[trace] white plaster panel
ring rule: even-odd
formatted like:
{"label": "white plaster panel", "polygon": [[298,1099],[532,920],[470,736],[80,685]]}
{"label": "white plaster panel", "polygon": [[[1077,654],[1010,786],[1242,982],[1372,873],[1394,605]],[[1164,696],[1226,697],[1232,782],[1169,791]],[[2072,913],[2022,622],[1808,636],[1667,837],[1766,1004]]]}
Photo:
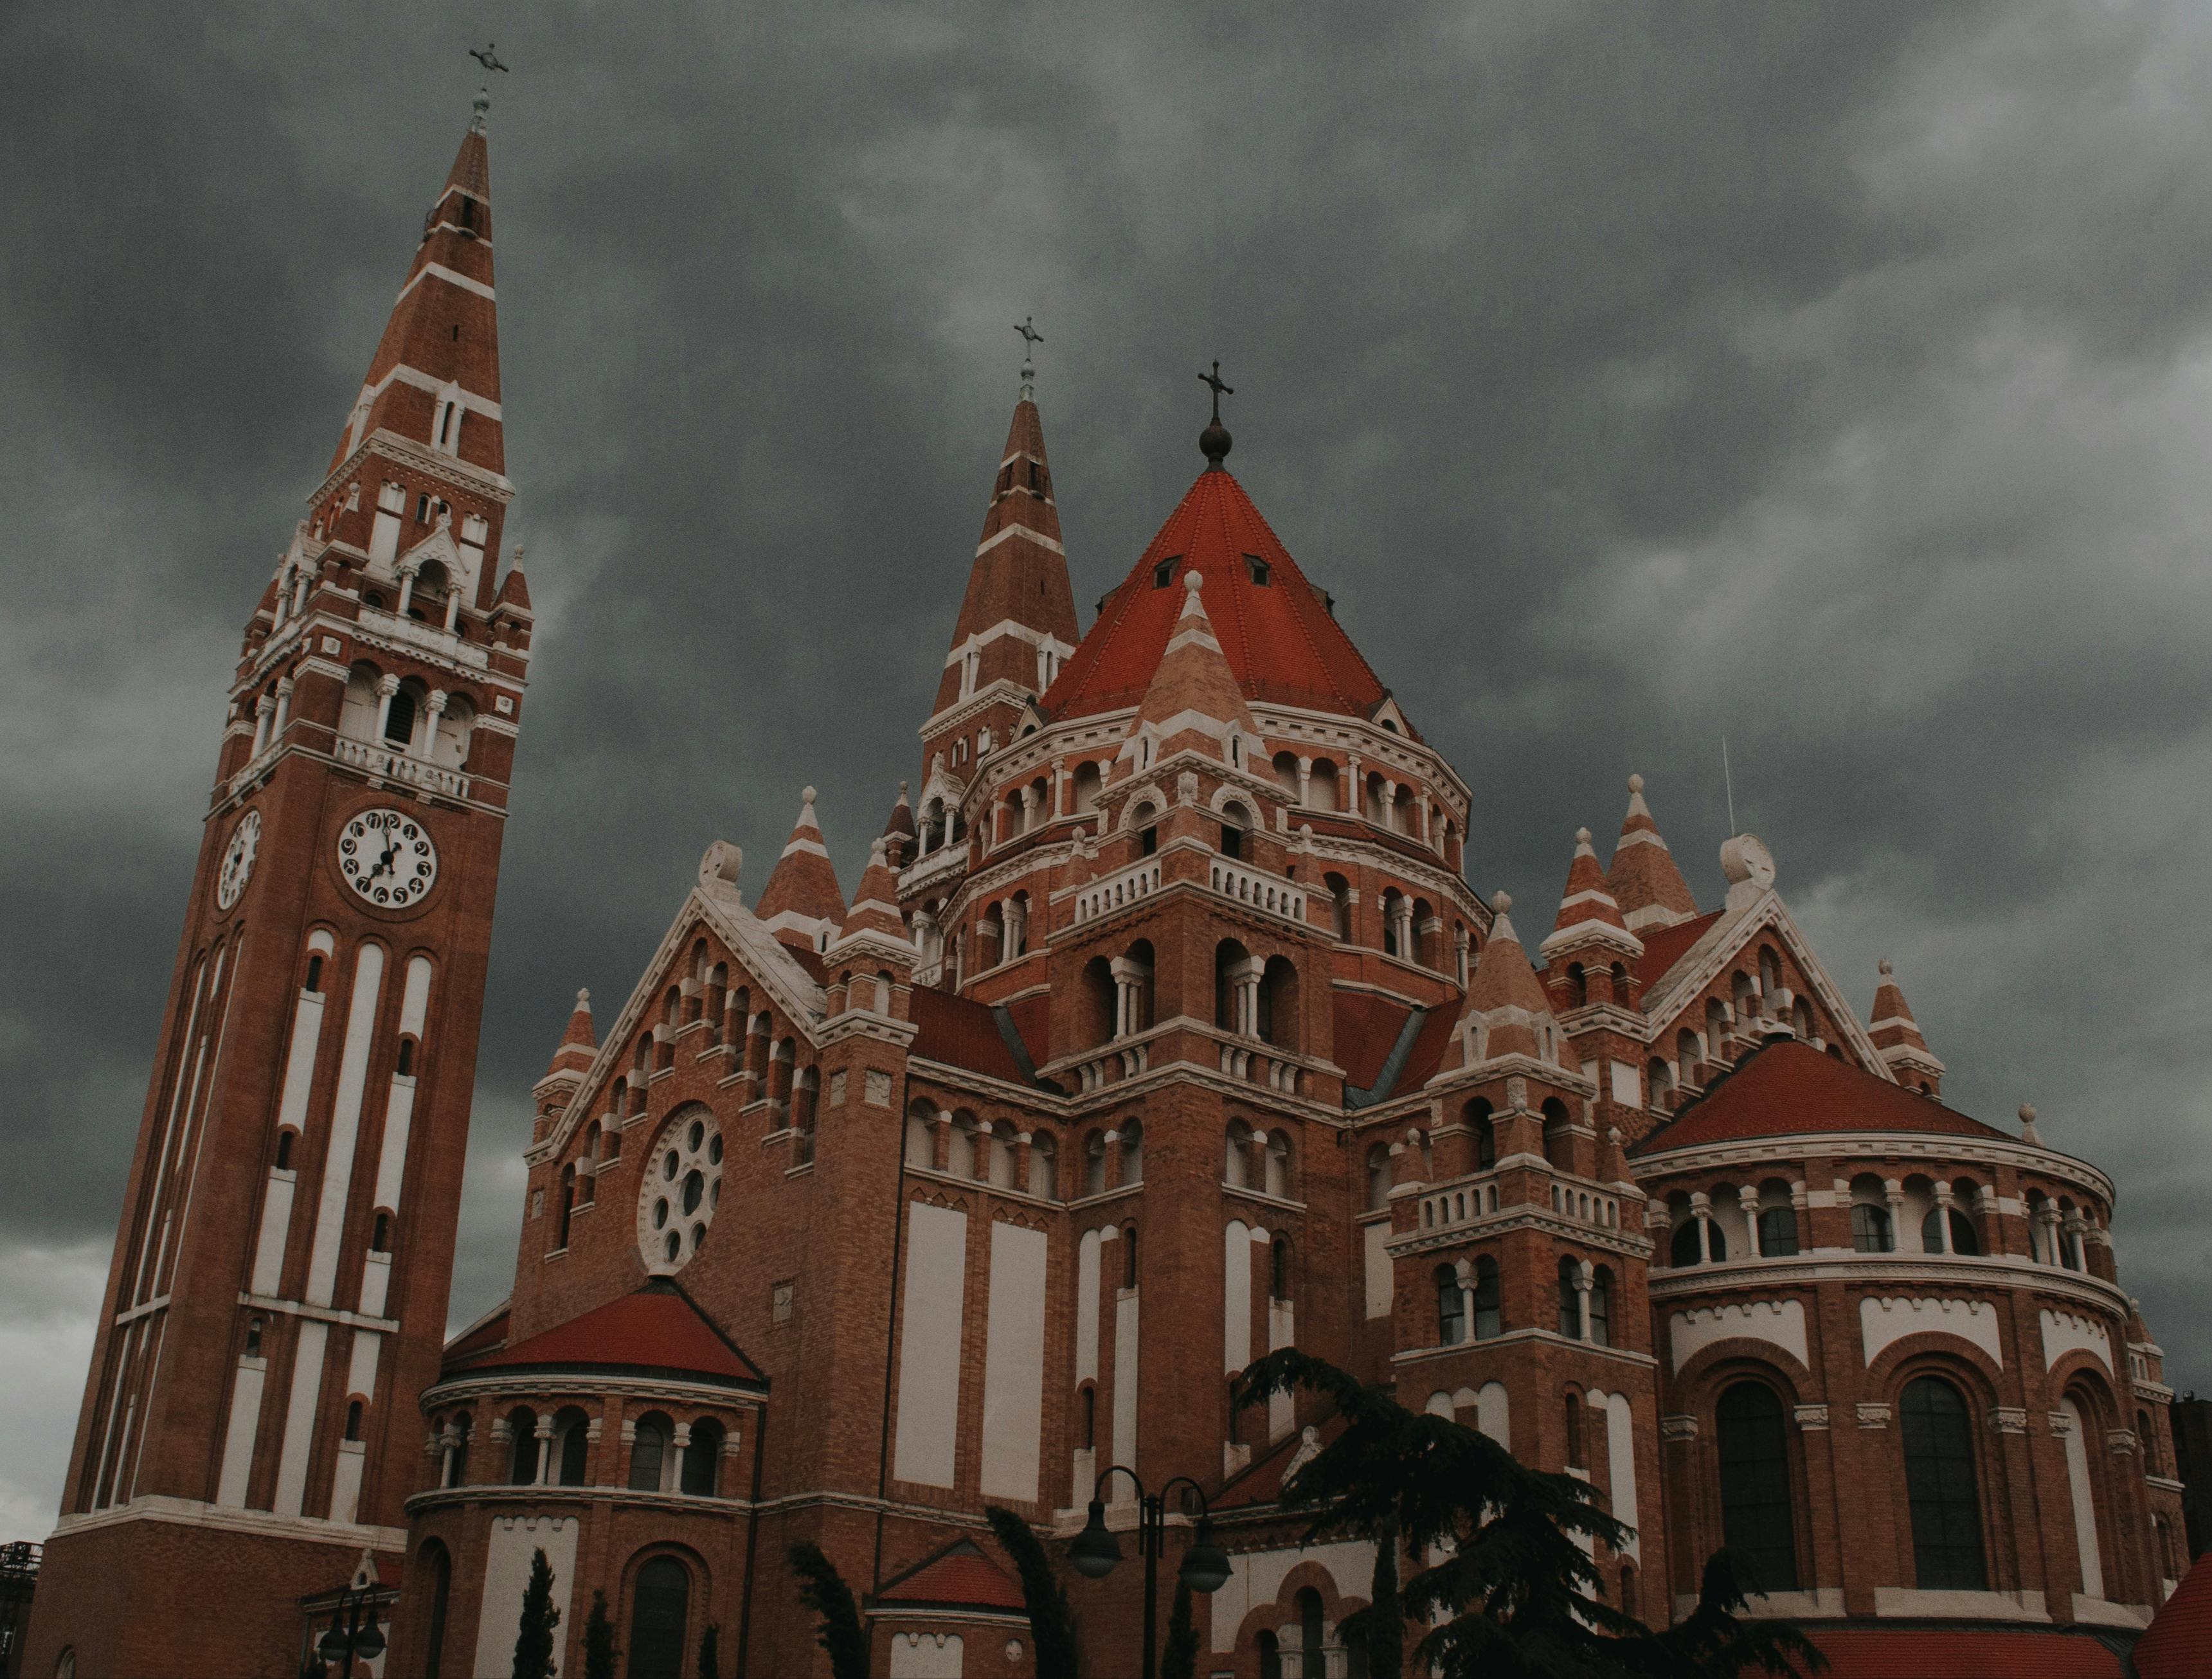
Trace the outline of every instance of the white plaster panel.
{"label": "white plaster panel", "polygon": [[245,1506],[266,1379],[266,1363],[263,1359],[241,1360],[233,1392],[216,1503],[234,1509]]}
{"label": "white plaster panel", "polygon": [[360,1291],[360,1311],[364,1317],[380,1317],[385,1316],[391,1271],[391,1256],[390,1253],[371,1250],[364,1255],[362,1276]]}
{"label": "white plaster panel", "polygon": [[325,1006],[325,995],[319,992],[302,992],[300,995],[283,1080],[277,1125],[299,1129],[304,1127]]}
{"label": "white plaster panel", "polygon": [[[1612,1514],[1634,1530],[1638,1525],[1638,1502],[1635,1473],[1634,1427],[1631,1402],[1626,1395],[1613,1392],[1606,1398]],[[1625,1553],[1640,1562],[1640,1536],[1634,1533],[1625,1542]]]}
{"label": "white plaster panel", "polygon": [[[1281,1350],[1295,1345],[1295,1310],[1292,1302],[1269,1300],[1269,1352]],[[1295,1395],[1288,1391],[1279,1391],[1269,1397],[1269,1440],[1280,1439],[1290,1432],[1295,1421]]]}
{"label": "white plaster panel", "polygon": [[341,1440],[337,1446],[330,1508],[330,1519],[335,1523],[353,1524],[357,1515],[365,1457],[365,1442]]}
{"label": "white plaster panel", "polygon": [[1114,1462],[1136,1466],[1138,1417],[1139,1303],[1137,1289],[1122,1291],[1116,1301],[1113,1432]]}
{"label": "white plaster panel", "polygon": [[997,1221],[992,1229],[982,1422],[981,1489],[984,1494],[1033,1501],[1037,1498],[1040,1472],[1047,1242],[1043,1232]]}
{"label": "white plaster panel", "polygon": [[1388,1220],[1376,1220],[1364,1227],[1365,1316],[1370,1320],[1390,1316],[1394,1303],[1394,1268],[1385,1246],[1392,1229]]}
{"label": "white plaster panel", "polygon": [[902,1480],[949,1488],[955,1483],[967,1214],[963,1211],[915,1203],[910,1208],[901,1329],[900,1390],[892,1473]]}
{"label": "white plaster panel", "polygon": [[528,1585],[535,1551],[543,1548],[553,1574],[552,1602],[561,1612],[560,1633],[555,1640],[553,1674],[559,1674],[566,1629],[574,1624],[573,1615],[574,1560],[580,1523],[574,1516],[526,1515],[494,1518],[488,1538],[477,1638],[470,1674],[478,1679],[508,1679],[514,1668],[514,1647],[522,1599]]}
{"label": "white plaster panel", "polygon": [[1431,1395],[1425,1406],[1425,1414],[1450,1420],[1455,1414],[1454,1396],[1449,1391],[1439,1390]]}
{"label": "white plaster panel", "polygon": [[283,1257],[295,1191],[295,1174],[271,1170],[269,1177],[251,1282],[252,1292],[264,1297],[275,1297],[280,1287]]}
{"label": "white plaster panel", "polygon": [[2094,1354],[2110,1371],[2113,1366],[2108,1332],[2101,1323],[2088,1316],[2045,1308],[2040,1313],[2042,1337],[2047,1371],[2069,1351],[2081,1350]]}
{"label": "white plaster panel", "polygon": [[393,1075],[390,1084],[374,1205],[396,1213],[399,1204],[416,1086],[414,1078]]}
{"label": "white plaster panel", "polygon": [[1674,1312],[1668,1322],[1673,1369],[1679,1373],[1686,1363],[1705,1347],[1725,1339],[1740,1338],[1764,1341],[1790,1353],[1801,1365],[1809,1365],[1803,1308],[1796,1299],[1729,1303]]}
{"label": "white plaster panel", "polygon": [[1477,1427],[1480,1432],[1510,1451],[1510,1398],[1507,1390],[1501,1382],[1492,1381],[1484,1384],[1476,1396]]}
{"label": "white plaster panel", "polygon": [[273,1511],[277,1514],[296,1516],[301,1514],[314,1416],[321,1387],[329,1326],[319,1321],[308,1320],[300,1325],[281,1449]]}
{"label": "white plaster panel", "polygon": [[1860,1299],[1863,1357],[1869,1366],[1886,1347],[1906,1335],[1923,1332],[1946,1333],[1965,1340],[1981,1348],[1998,1365],[2003,1364],[1995,1308],[1987,1302],[1965,1299],[1866,1296]]}
{"label": "white plaster panel", "polygon": [[1233,1375],[1252,1362],[1252,1287],[1251,1268],[1252,1244],[1249,1228],[1241,1220],[1231,1220],[1225,1227],[1224,1239],[1224,1277],[1223,1309],[1224,1372]]}
{"label": "white plaster panel", "polygon": [[349,1007],[323,1176],[306,1294],[310,1305],[331,1305],[364,1094],[367,1067],[385,965],[385,952],[379,945],[366,942],[360,947]]}
{"label": "white plaster panel", "polygon": [[410,958],[406,971],[403,994],[399,1032],[421,1038],[427,1014],[427,1000],[434,965],[428,957],[417,955]]}
{"label": "white plaster panel", "polygon": [[1611,1062],[1610,1079],[1612,1095],[1615,1104],[1634,1110],[1644,1106],[1640,1071],[1632,1064],[1617,1060]]}
{"label": "white plaster panel", "polygon": [[2100,1547],[2085,1438],[2085,1422],[2076,1404],[2071,1398],[2063,1399],[2058,1408],[2070,1422],[2063,1443],[2083,1596],[2101,1599],[2105,1595]]}
{"label": "white plaster panel", "polygon": [[1076,1329],[1076,1378],[1078,1384],[1097,1377],[1100,1321],[1099,1301],[1101,1275],[1099,1231],[1094,1229],[1085,1232],[1079,1243],[1078,1259]]}
{"label": "white plaster panel", "polygon": [[1213,1596],[1211,1615],[1212,1649],[1219,1654],[1234,1651],[1238,1630],[1253,1609],[1276,1606],[1287,1574],[1302,1562],[1318,1562],[1331,1576],[1338,1596],[1365,1599],[1372,1588],[1375,1551],[1371,1542],[1349,1541],[1308,1547],[1231,1553],[1231,1576]]}
{"label": "white plaster panel", "polygon": [[964,1655],[963,1635],[956,1633],[902,1632],[892,1634],[888,1670],[889,1679],[963,1679]]}
{"label": "white plaster panel", "polygon": [[382,1336],[373,1331],[356,1329],[350,1351],[347,1392],[368,1401],[374,1400],[375,1381]]}

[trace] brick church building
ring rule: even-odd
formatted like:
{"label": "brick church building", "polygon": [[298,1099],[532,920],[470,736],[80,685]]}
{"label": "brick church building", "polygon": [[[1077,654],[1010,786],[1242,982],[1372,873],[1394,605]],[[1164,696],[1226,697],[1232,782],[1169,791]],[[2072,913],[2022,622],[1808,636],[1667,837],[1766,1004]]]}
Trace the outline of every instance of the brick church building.
{"label": "brick church building", "polygon": [[[847,897],[807,789],[788,842],[766,870],[711,845],[627,996],[577,1007],[539,1083],[512,1298],[449,1342],[445,1321],[500,846],[531,655],[529,591],[508,565],[484,106],[480,100],[326,474],[248,623],[67,1483],[21,1671],[39,1676],[292,1675],[349,1582],[379,1606],[392,1679],[505,1675],[532,1553],[554,1566],[564,1675],[601,1591],[632,1679],[688,1676],[711,1623],[726,1673],[827,1673],[785,1550],[816,1541],[859,1593],[878,1675],[1015,1679],[1033,1670],[1019,1592],[979,1512],[994,1502],[1072,1535],[1109,1465],[1202,1486],[1231,1574],[1198,1609],[1200,1672],[1256,1679],[1361,1675],[1364,1653],[1338,1629],[1370,1589],[1366,1546],[1298,1548],[1278,1490],[1317,1438],[1293,1403],[1236,1411],[1230,1379],[1259,1354],[1295,1343],[1594,1485],[1634,1537],[1592,1560],[1621,1606],[1664,1623],[1723,1542],[1758,1572],[1760,1610],[1804,1619],[1844,1673],[1874,1670],[1897,1639],[2025,1672],[2118,1672],[2112,1638],[2143,1627],[2186,1566],[2160,1352],[2116,1276],[2110,1179],[2093,1165],[1945,1104],[1940,1060],[1885,965],[1864,1018],[1804,938],[1758,838],[1725,839],[1719,901],[1699,900],[1634,776],[1616,840],[1562,839],[1558,900],[1515,905],[1467,885],[1472,786],[1423,735],[1237,478],[1217,409],[1192,485],[1082,625],[1026,367],[916,765]],[[1072,1585],[1095,1674],[1133,1672],[1139,1569]],[[1135,1523],[1129,1478],[1112,1478],[1108,1524]],[[1194,1529],[1170,1514],[1168,1574]]]}

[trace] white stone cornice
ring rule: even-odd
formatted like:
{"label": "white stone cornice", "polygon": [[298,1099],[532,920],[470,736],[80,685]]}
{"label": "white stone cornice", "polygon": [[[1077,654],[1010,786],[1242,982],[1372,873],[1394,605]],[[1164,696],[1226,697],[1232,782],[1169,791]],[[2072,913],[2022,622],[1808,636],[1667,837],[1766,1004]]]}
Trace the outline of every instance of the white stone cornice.
{"label": "white stone cornice", "polygon": [[516,489],[504,475],[477,467],[456,457],[441,454],[424,445],[380,427],[362,439],[306,499],[307,506],[317,506],[336,489],[357,474],[362,463],[370,453],[380,453],[398,464],[447,481],[503,507],[513,500]]}
{"label": "white stone cornice", "polygon": [[1888,1132],[1871,1128],[1850,1132],[1789,1134],[1662,1149],[1632,1155],[1630,1162],[1640,1182],[1711,1170],[1817,1158],[1845,1160],[1875,1157],[1932,1161],[2000,1162],[2040,1178],[2067,1183],[2098,1195],[2108,1208],[2116,1199],[2112,1180],[2096,1168],[2072,1157],[2002,1136]]}
{"label": "white stone cornice", "polygon": [[1797,1256],[1722,1261],[1681,1268],[1654,1268],[1647,1288],[1654,1303],[1747,1289],[1770,1292],[1832,1282],[1866,1288],[1888,1297],[1938,1288],[2023,1291],[2051,1296],[2094,1311],[2124,1317],[2126,1296],[2120,1289],[2087,1274],[2057,1269],[2015,1255],[1967,1256],[1906,1253],[1863,1255],[1820,1250]]}
{"label": "white stone cornice", "polygon": [[[404,284],[395,299],[394,310],[423,279],[434,277],[489,301],[495,301],[495,289],[441,264],[428,262]],[[441,223],[441,227],[450,227],[450,223]],[[482,241],[488,249],[489,241]]]}

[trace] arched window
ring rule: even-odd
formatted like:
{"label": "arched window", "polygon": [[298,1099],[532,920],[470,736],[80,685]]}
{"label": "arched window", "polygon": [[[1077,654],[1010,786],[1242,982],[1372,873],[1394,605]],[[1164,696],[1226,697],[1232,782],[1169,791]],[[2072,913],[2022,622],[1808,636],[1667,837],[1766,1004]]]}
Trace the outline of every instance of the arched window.
{"label": "arched window", "polygon": [[810,1066],[799,1074],[794,1083],[793,1126],[795,1135],[793,1153],[794,1164],[807,1164],[814,1159],[817,1129],[820,1076],[818,1068]]}
{"label": "arched window", "polygon": [[1559,1334],[1580,1340],[1582,1332],[1581,1316],[1580,1262],[1570,1256],[1559,1261],[1557,1283],[1558,1323]]}
{"label": "arched window", "polygon": [[1080,1389],[1080,1437],[1083,1448],[1088,1450],[1095,1448],[1096,1401],[1097,1394],[1095,1385],[1086,1384]]}
{"label": "arched window", "polygon": [[1556,1098],[1550,1098],[1542,1104],[1544,1151],[1548,1163],[1561,1170],[1572,1171],[1574,1167],[1571,1122],[1566,1106]]}
{"label": "arched window", "polygon": [[416,722],[416,702],[413,688],[404,684],[392,695],[384,731],[384,739],[387,745],[405,748],[411,739]]}
{"label": "arched window", "polygon": [[1956,1206],[1948,1208],[1931,1208],[1922,1220],[1921,1237],[1923,1251],[1930,1253],[1945,1252],[1966,1256],[1978,1255],[1978,1237],[1971,1220]]}
{"label": "arched window", "polygon": [[683,1679],[686,1658],[690,1577],[683,1564],[672,1557],[659,1556],[647,1561],[637,1572],[633,1593],[633,1608],[628,1652],[627,1679]]}
{"label": "arched window", "polygon": [[977,1122],[973,1115],[963,1110],[955,1115],[952,1125],[947,1170],[953,1175],[963,1179],[972,1179],[977,1176]]}
{"label": "arched window", "polygon": [[527,1408],[520,1408],[512,1412],[507,1418],[511,1449],[508,1480],[512,1485],[532,1485],[537,1481],[538,1463],[538,1442],[536,1436],[537,1417],[534,1411]]}
{"label": "arched window", "polygon": [[1799,1590],[1790,1474],[1784,1407],[1776,1391],[1761,1382],[1741,1380],[1722,1393],[1716,1408],[1718,1467],[1725,1546],[1741,1561],[1747,1588],[1766,1593]]}
{"label": "arched window", "polygon": [[1274,1631],[1263,1630],[1257,1636],[1259,1670],[1259,1679],[1283,1679],[1279,1639]]}
{"label": "arched window", "polygon": [[684,1494],[711,1497],[718,1493],[719,1468],[725,1437],[723,1428],[714,1420],[701,1420],[692,1424],[689,1441],[684,1449],[681,1468],[680,1488]]}
{"label": "arched window", "polygon": [[1273,1240],[1270,1255],[1270,1297],[1276,1301],[1286,1301],[1291,1299],[1290,1286],[1291,1257],[1290,1246],[1286,1238],[1278,1236]]}
{"label": "arched window", "polygon": [[1490,1170],[1495,1167],[1497,1160],[1496,1129],[1492,1105],[1486,1099],[1478,1098],[1468,1104],[1465,1111],[1465,1121],[1474,1135],[1476,1170]]}
{"label": "arched window", "polygon": [[262,1354],[262,1344],[264,1330],[264,1319],[256,1315],[248,1320],[245,1339],[244,1357],[258,1359]]}
{"label": "arched window", "polygon": [[364,1407],[362,1399],[355,1398],[349,1401],[343,1437],[346,1441],[359,1442],[362,1439]]}
{"label": "arched window", "polygon": [[1887,1253],[1894,1250],[1894,1235],[1888,1208],[1862,1201],[1851,1208],[1851,1227],[1855,1250],[1863,1253]]}
{"label": "arched window", "polygon": [[657,1492],[662,1485],[664,1461],[672,1433],[665,1419],[656,1413],[640,1420],[635,1431],[628,1487],[632,1490]]}
{"label": "arched window", "polygon": [[1966,1402],[1955,1387],[1937,1377],[1921,1377],[1905,1385],[1899,1407],[1901,1435],[1910,1502],[1917,1584],[1925,1590],[1986,1590],[1987,1580],[1971,1421]]}
{"label": "arched window", "polygon": [[1104,1193],[1106,1187],[1107,1148],[1103,1131],[1094,1129],[1087,1135],[1085,1146],[1084,1192],[1086,1195]]}
{"label": "arched window", "polygon": [[1037,1130],[1031,1134],[1029,1162],[1029,1194],[1041,1199],[1057,1200],[1057,1147],[1055,1137],[1049,1131]]}
{"label": "arched window", "polygon": [[1585,1435],[1585,1418],[1586,1404],[1582,1392],[1571,1389],[1563,1395],[1564,1420],[1566,1464],[1571,1469],[1587,1469],[1587,1454]]}
{"label": "arched window", "polygon": [[1698,1220],[1693,1217],[1684,1217],[1676,1224],[1670,1240],[1669,1253],[1670,1263],[1676,1267],[1695,1266],[1700,1260]]}
{"label": "arched window", "polygon": [[1392,1177],[1388,1144],[1378,1142],[1370,1146],[1365,1157],[1366,1183],[1365,1206],[1370,1212],[1387,1209],[1392,1183]]}
{"label": "arched window", "polygon": [[1225,1128],[1224,1182],[1230,1187],[1244,1189],[1250,1187],[1250,1166],[1249,1162],[1250,1133],[1247,1125],[1232,1118]]}
{"label": "arched window", "polygon": [[1439,1327],[1438,1344],[1443,1347],[1458,1344],[1465,1339],[1464,1298],[1455,1268],[1448,1264],[1437,1266],[1433,1274]]}
{"label": "arched window", "polygon": [[927,1103],[918,1103],[908,1110],[904,1125],[904,1155],[907,1166],[927,1170],[934,1167],[934,1153],[932,1128],[934,1116]]}
{"label": "arched window", "polygon": [[1323,884],[1332,895],[1332,920],[1334,934],[1340,942],[1350,943],[1352,937],[1350,886],[1346,878],[1337,873],[1328,873],[1323,876]]}
{"label": "arched window", "polygon": [[295,1131],[289,1128],[279,1131],[275,1164],[276,1169],[282,1171],[291,1171],[294,1149],[297,1135]]}
{"label": "arched window", "polygon": [[1493,1339],[1502,1333],[1502,1293],[1500,1270],[1496,1258],[1484,1254],[1474,1260],[1474,1331],[1475,1340]]}
{"label": "arched window", "polygon": [[1761,1256],[1769,1257],[1796,1256],[1800,1251],[1795,1206],[1785,1201],[1762,1205],[1758,1215],[1758,1248]]}
{"label": "arched window", "polygon": [[1292,1193],[1291,1173],[1291,1152],[1290,1140],[1284,1131],[1278,1129],[1267,1134],[1264,1152],[1264,1190],[1268,1195],[1281,1199],[1290,1199]]}
{"label": "arched window", "polygon": [[1319,1594],[1313,1587],[1302,1588],[1294,1599],[1298,1622],[1301,1647],[1301,1674],[1319,1676],[1326,1672],[1323,1606]]}
{"label": "arched window", "polygon": [[556,1240],[554,1245],[555,1250],[566,1250],[569,1241],[571,1218],[574,1199],[576,1171],[572,1162],[562,1168],[558,1188],[558,1204]]}
{"label": "arched window", "polygon": [[1141,1121],[1132,1117],[1119,1127],[1119,1183],[1122,1188],[1142,1183],[1144,1162],[1143,1158],[1144,1138]]}
{"label": "arched window", "polygon": [[1133,1222],[1122,1227],[1121,1238],[1123,1244],[1123,1288],[1133,1289],[1138,1286],[1139,1275],[1138,1249],[1138,1226]]}
{"label": "arched window", "polygon": [[453,1443],[448,1455],[445,1486],[457,1488],[466,1484],[469,1451],[472,1430],[472,1414],[461,1411],[452,1419]]}
{"label": "arched window", "polygon": [[307,970],[304,989],[307,992],[320,994],[321,982],[325,958],[321,953],[316,953],[310,956]]}
{"label": "arched window", "polygon": [[436,1540],[427,1541],[417,1554],[417,1567],[427,1573],[429,1583],[430,1608],[427,1621],[424,1658],[420,1670],[426,1679],[440,1679],[449,1603],[452,1573],[450,1556],[445,1546]]}
{"label": "arched window", "polygon": [[590,1421],[582,1409],[569,1406],[556,1414],[555,1427],[557,1457],[557,1483],[564,1487],[580,1487],[586,1484]]}
{"label": "arched window", "polygon": [[1610,1346],[1610,1295],[1613,1278],[1608,1267],[1596,1267],[1589,1298],[1589,1338],[1595,1346]]}

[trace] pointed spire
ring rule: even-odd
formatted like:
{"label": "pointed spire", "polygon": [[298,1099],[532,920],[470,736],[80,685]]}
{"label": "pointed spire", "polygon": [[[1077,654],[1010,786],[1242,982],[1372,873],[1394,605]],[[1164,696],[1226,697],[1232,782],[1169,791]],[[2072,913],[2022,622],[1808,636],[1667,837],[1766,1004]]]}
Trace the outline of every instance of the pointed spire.
{"label": "pointed spire", "polygon": [[1164,752],[1183,737],[1227,761],[1227,739],[1238,733],[1248,745],[1258,741],[1258,731],[1201,599],[1205,576],[1194,569],[1183,574],[1184,600],[1176,626],[1139,707],[1121,755],[1134,756],[1139,731],[1148,731],[1158,751]]}
{"label": "pointed spire", "polygon": [[1629,776],[1630,800],[1606,880],[1629,931],[1640,932],[1647,928],[1671,926],[1698,915],[1697,903],[1659,830],[1643,794],[1644,779],[1639,774]]}
{"label": "pointed spire", "polygon": [[[1043,692],[1077,642],[1078,629],[1050,468],[1036,405],[1025,395],[1015,406],[932,716],[939,716],[1000,681],[1011,684],[1006,718],[987,718],[1000,739],[1012,737],[1011,710],[1020,700]],[[972,730],[975,722],[963,717],[963,728]]]}
{"label": "pointed spire", "polygon": [[588,989],[579,989],[573,1012],[561,1042],[562,1048],[580,1047],[588,1050],[596,1049],[597,1042]]}
{"label": "pointed spire", "polygon": [[884,837],[895,843],[902,840],[910,844],[918,831],[909,797],[909,783],[902,779],[898,785],[898,795],[883,830]]}
{"label": "pointed spire", "polygon": [[1590,830],[1586,827],[1577,830],[1575,849],[1553,931],[1544,941],[1540,952],[1548,960],[1558,954],[1588,946],[1601,946],[1634,959],[1643,954],[1642,941],[1631,933],[1595,856]]}
{"label": "pointed spire", "polygon": [[1513,1054],[1545,1057],[1547,1043],[1556,1043],[1556,1032],[1548,998],[1510,918],[1511,896],[1501,891],[1492,898],[1495,918],[1470,978],[1461,1015],[1467,1065]]}
{"label": "pointed spire", "polygon": [[1940,1080],[1946,1068],[1930,1049],[1893,975],[1893,964],[1886,958],[1878,963],[1880,980],[1870,1015],[1868,1035],[1899,1082],[1914,1089],[1924,1086],[1929,1094],[1940,1093]]}
{"label": "pointed spire", "polygon": [[810,785],[803,789],[801,812],[763,890],[755,912],[759,920],[786,943],[818,951],[837,930],[844,916],[844,903],[816,814],[817,790]]}
{"label": "pointed spire", "polygon": [[537,1089],[541,1099],[561,1099],[565,1093],[571,1092],[589,1071],[596,1055],[597,1043],[588,990],[580,989],[565,1030]]}
{"label": "pointed spire", "polygon": [[855,888],[852,906],[844,916],[838,942],[864,934],[877,934],[906,946],[909,941],[905,924],[897,905],[897,882],[889,863],[887,839],[880,837],[873,842],[869,862]]}
{"label": "pointed spire", "polygon": [[[492,249],[485,94],[482,95],[439,194],[426,216],[421,240],[331,460],[332,473],[379,430],[387,431],[411,445],[476,469],[502,491],[506,489]],[[367,506],[354,512],[374,513],[379,481],[364,472]]]}

